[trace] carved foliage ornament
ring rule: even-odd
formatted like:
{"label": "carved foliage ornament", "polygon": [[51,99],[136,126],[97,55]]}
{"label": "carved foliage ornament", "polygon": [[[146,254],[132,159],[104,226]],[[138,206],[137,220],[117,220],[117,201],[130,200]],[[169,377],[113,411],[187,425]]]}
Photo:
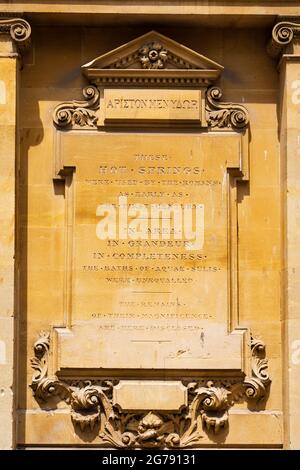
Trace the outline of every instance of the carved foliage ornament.
{"label": "carved foliage ornament", "polygon": [[69,405],[71,418],[74,426],[81,433],[93,432],[103,445],[108,445],[118,448],[182,448],[199,446],[205,432],[215,434],[225,430],[228,423],[228,409],[238,400],[242,398],[257,403],[266,398],[270,383],[265,356],[265,345],[259,340],[251,339],[252,361],[252,375],[241,382],[233,384],[223,381],[217,384],[211,381],[203,385],[203,381],[191,382],[186,383],[188,394],[188,406],[179,413],[163,413],[151,410],[147,413],[123,413],[113,405],[112,392],[118,381],[108,380],[88,380],[66,381],[60,380],[56,377],[48,377],[48,365],[50,345],[50,333],[41,332],[40,336],[34,345],[34,357],[30,360],[34,370],[31,386],[34,396],[39,403],[47,402],[51,399],[63,400]]}
{"label": "carved foliage ornament", "polygon": [[252,365],[252,377],[246,377],[244,382],[245,392],[248,399],[257,401],[258,402],[263,401],[266,397],[266,393],[271,382],[268,371],[268,361],[265,357],[265,346],[263,342],[257,339],[251,339]]}
{"label": "carved foliage ornament", "polygon": [[74,126],[85,127],[95,127],[97,120],[96,111],[99,107],[99,92],[97,88],[91,85],[83,88],[83,95],[86,101],[74,101],[62,103],[55,108],[53,115],[53,120],[56,125],[61,128],[65,128]]}
{"label": "carved foliage ornament", "polygon": [[162,44],[156,41],[142,46],[139,51],[139,58],[143,68],[146,69],[161,69],[165,67],[165,64],[168,58],[168,51],[164,48]]}
{"label": "carved foliage ornament", "polygon": [[207,90],[206,98],[207,102],[206,107],[207,115],[207,119],[208,125],[214,128],[227,128],[240,129],[244,128],[248,125],[249,121],[249,117],[248,112],[244,106],[238,104],[230,103],[222,103],[221,100],[222,96],[222,92],[220,88],[216,87],[212,87]]}
{"label": "carved foliage ornament", "polygon": [[25,20],[21,18],[5,18],[0,20],[0,33],[9,33],[12,39],[19,47],[23,47],[27,46],[30,38],[31,32],[31,28],[29,23]]}
{"label": "carved foliage ornament", "polygon": [[288,21],[284,21],[277,23],[274,27],[272,31],[272,37],[270,42],[268,46],[268,52],[271,57],[277,58],[288,44],[290,44],[295,36],[300,36],[300,23],[296,23]]}
{"label": "carved foliage ornament", "polygon": [[118,69],[129,68],[133,66],[137,67],[139,63],[142,69],[164,69],[168,65],[170,69],[199,69],[196,65],[191,63],[178,55],[174,52],[171,52],[163,43],[158,40],[154,40],[143,44],[138,50],[115,61],[109,65],[109,68]]}
{"label": "carved foliage ornament", "polygon": [[[70,128],[74,127],[85,128],[97,128],[97,109],[99,109],[99,100],[100,94],[98,89],[94,86],[90,85],[83,89],[83,95],[87,101],[72,101],[62,103],[55,108],[53,115],[53,121],[58,128]],[[245,128],[249,122],[249,117],[248,112],[244,106],[238,104],[221,102],[222,92],[220,88],[216,87],[211,87],[207,90],[206,97],[206,115],[208,126],[217,129],[233,129],[237,130]],[[149,49],[148,54],[152,51]]]}

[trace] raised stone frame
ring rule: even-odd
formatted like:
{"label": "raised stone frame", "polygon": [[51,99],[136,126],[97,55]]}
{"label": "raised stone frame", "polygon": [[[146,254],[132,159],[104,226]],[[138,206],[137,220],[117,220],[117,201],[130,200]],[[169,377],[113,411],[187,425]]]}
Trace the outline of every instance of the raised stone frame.
{"label": "raised stone frame", "polygon": [[[174,448],[199,447],[204,432],[213,435],[222,432],[228,424],[229,410],[236,402],[247,400],[253,408],[258,407],[267,399],[270,382],[264,342],[251,337],[251,332],[239,325],[238,306],[238,272],[236,195],[238,182],[248,180],[248,136],[249,114],[243,105],[222,102],[222,92],[214,83],[222,74],[223,66],[152,30],[145,35],[99,57],[81,68],[89,83],[83,90],[84,101],[74,101],[61,103],[54,109],[53,118],[56,143],[55,156],[55,177],[66,181],[66,219],[65,276],[64,301],[67,311],[66,326],[40,333],[34,346],[34,356],[31,361],[34,372],[31,387],[37,401],[51,403],[56,400],[64,400],[70,406],[70,417],[77,432],[82,435],[95,433],[98,445],[119,448]],[[72,312],[68,310],[70,292],[72,281],[72,246],[68,242],[72,237],[73,211],[72,168],[65,166],[60,148],[61,133],[81,130],[93,132],[106,127],[105,116],[101,115],[105,89],[120,88],[149,88],[154,90],[163,88],[182,89],[195,89],[200,91],[202,105],[200,122],[196,123],[200,132],[237,133],[240,137],[241,164],[239,168],[228,169],[231,183],[229,195],[231,212],[229,232],[230,246],[230,317],[228,321],[229,334],[240,335],[243,348],[243,368],[236,374],[229,376],[218,371],[212,376],[200,375],[192,379],[173,380],[174,387],[184,403],[178,410],[171,409],[125,410],[118,403],[119,387],[131,387],[131,380],[121,380],[117,377],[100,377],[96,374],[83,377],[74,369],[72,378],[64,376],[57,363],[57,347],[61,337],[67,335],[71,328]],[[141,380],[136,389],[143,390],[143,382],[152,386],[156,392],[165,393],[164,381],[153,381]],[[190,126],[188,121],[181,126]],[[151,123],[154,127],[161,124]]]}

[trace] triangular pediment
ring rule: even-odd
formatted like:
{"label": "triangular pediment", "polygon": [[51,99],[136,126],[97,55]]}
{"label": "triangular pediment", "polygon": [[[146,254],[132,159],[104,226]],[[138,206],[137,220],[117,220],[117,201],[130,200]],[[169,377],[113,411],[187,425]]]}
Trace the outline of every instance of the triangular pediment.
{"label": "triangular pediment", "polygon": [[123,45],[100,56],[88,63],[82,66],[83,72],[91,82],[99,84],[107,83],[134,83],[137,79],[137,83],[147,82],[147,76],[151,83],[163,84],[165,79],[167,83],[173,82],[176,83],[176,78],[183,84],[187,85],[190,79],[192,83],[201,84],[201,82],[207,85],[218,78],[223,69],[221,65],[210,59],[187,47],[155,31],[151,31]]}

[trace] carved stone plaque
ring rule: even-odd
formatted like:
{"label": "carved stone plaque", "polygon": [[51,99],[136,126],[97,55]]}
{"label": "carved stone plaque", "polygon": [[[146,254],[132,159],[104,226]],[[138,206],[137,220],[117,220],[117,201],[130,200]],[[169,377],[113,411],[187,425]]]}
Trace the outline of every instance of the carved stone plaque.
{"label": "carved stone plaque", "polygon": [[209,85],[221,74],[222,66],[153,31],[83,66],[84,73],[91,84],[83,90],[85,100],[60,103],[54,111],[55,139],[55,179],[64,179],[65,228],[63,305],[64,321],[41,334],[34,346],[32,390],[36,399],[46,401],[56,396],[68,404],[75,429],[88,433],[100,444],[118,447],[178,447],[199,446],[205,432],[226,432],[229,408],[238,401],[261,402],[266,399],[270,382],[264,344],[251,336],[250,331],[239,323],[237,211],[238,183],[248,179],[248,113],[242,105],[223,103],[221,89]]}
{"label": "carved stone plaque", "polygon": [[75,167],[70,196],[67,200],[70,212],[74,215],[68,226],[72,243],[70,302],[69,323],[73,326],[68,334],[61,334],[59,354],[59,368],[77,368],[79,359],[72,352],[75,344],[84,352],[80,359],[80,366],[85,368],[180,369],[242,369],[241,335],[227,335],[231,312],[229,235],[231,206],[229,168],[240,168],[240,134],[202,135],[175,134],[171,135],[149,134],[108,134],[64,133],[61,137],[62,159],[65,167]]}
{"label": "carved stone plaque", "polygon": [[155,409],[158,410],[178,412],[182,408],[187,405],[187,388],[179,381],[174,381],[170,382],[154,380],[153,381],[143,380],[136,381],[132,380],[122,380],[119,384],[114,387],[113,398],[114,405],[118,406],[122,411],[143,410]]}
{"label": "carved stone plaque", "polygon": [[191,126],[193,124],[200,126],[203,112],[203,102],[201,90],[118,90],[104,89],[103,112],[100,111],[100,122],[102,118],[102,112],[104,115],[104,123],[111,124],[128,125],[129,122],[136,123],[140,125],[159,122],[162,125],[174,124],[173,125],[186,123]]}

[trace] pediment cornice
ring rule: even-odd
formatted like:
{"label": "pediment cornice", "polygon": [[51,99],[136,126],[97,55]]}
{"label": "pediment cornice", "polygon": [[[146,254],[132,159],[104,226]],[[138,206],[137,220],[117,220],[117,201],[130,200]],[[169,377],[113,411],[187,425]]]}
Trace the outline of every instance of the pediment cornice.
{"label": "pediment cornice", "polygon": [[92,84],[107,86],[129,86],[133,84],[137,86],[163,87],[172,85],[172,87],[207,86],[214,82],[221,74],[223,67],[218,63],[155,31],[150,32],[96,58],[82,66],[83,73]]}

